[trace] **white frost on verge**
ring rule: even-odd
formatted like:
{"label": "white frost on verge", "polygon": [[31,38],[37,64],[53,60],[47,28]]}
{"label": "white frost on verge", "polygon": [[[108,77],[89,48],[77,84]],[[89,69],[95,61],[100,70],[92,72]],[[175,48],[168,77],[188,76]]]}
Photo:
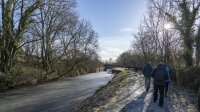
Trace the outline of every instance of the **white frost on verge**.
{"label": "white frost on verge", "polygon": [[138,73],[133,73],[131,78],[133,82],[128,84],[126,87],[122,88],[118,91],[116,93],[115,97],[108,103],[101,108],[100,111],[105,112],[111,112],[109,111],[116,112],[121,112],[119,111],[126,112],[178,112],[197,112],[196,98],[196,94],[192,91],[181,88],[176,86],[172,84],[169,85],[169,88],[168,97],[166,98],[165,99],[163,108],[159,107],[158,105],[159,95],[156,103],[154,103],[152,99],[153,97],[153,87],[152,83],[149,92],[146,92],[144,86],[144,79],[142,75]]}

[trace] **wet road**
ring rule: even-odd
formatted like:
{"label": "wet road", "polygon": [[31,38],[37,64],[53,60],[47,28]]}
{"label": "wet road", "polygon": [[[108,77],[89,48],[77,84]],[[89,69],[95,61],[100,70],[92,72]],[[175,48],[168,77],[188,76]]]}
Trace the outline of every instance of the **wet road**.
{"label": "wet road", "polygon": [[76,77],[68,79],[68,80],[50,83],[45,84],[36,86],[35,87],[18,89],[12,90],[2,93],[0,93],[0,112],[67,112],[73,107],[86,98],[94,93],[96,89],[100,87],[101,85],[105,85],[112,77],[112,74],[108,74],[105,72],[101,72],[99,73],[94,73],[86,75]]}

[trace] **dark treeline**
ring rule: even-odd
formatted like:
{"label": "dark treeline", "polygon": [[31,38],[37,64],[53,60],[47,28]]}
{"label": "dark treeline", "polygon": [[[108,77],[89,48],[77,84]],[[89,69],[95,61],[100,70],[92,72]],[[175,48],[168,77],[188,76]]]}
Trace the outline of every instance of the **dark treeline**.
{"label": "dark treeline", "polygon": [[101,64],[97,52],[98,51],[97,34],[92,28],[92,26],[89,22],[85,20],[80,18],[76,10],[76,6],[77,4],[75,0],[1,0],[0,5],[1,18],[0,23],[0,90],[6,89],[17,86],[22,85],[36,84],[37,83],[46,81],[55,80],[65,77],[77,75],[85,74],[89,72],[96,72],[96,70]]}
{"label": "dark treeline", "polygon": [[118,57],[117,62],[122,65],[134,66],[143,67],[146,62],[150,61],[154,66],[161,61],[168,64],[173,70],[172,76],[174,81],[181,85],[187,86],[197,91],[200,86],[200,26],[199,20],[200,14],[200,0],[147,0],[147,11],[140,24],[138,28],[138,32],[133,34],[132,49],[123,53]]}

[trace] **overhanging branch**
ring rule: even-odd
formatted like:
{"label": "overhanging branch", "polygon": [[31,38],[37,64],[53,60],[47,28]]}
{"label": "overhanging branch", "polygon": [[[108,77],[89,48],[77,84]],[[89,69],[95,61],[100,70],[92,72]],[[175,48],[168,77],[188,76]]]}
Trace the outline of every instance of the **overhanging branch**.
{"label": "overhanging branch", "polygon": [[15,49],[19,49],[25,45],[29,43],[30,43],[41,40],[42,39],[35,39],[37,40],[32,40],[24,43],[22,44],[18,47]]}

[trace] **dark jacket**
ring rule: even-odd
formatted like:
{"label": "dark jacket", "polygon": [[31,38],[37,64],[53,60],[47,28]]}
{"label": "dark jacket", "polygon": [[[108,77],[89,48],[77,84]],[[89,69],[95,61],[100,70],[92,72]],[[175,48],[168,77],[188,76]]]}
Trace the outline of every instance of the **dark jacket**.
{"label": "dark jacket", "polygon": [[199,112],[200,112],[200,88],[199,86],[198,98],[198,108]]}
{"label": "dark jacket", "polygon": [[153,81],[154,85],[165,85],[166,83],[164,82],[168,79],[168,75],[165,69],[165,66],[161,64],[160,64],[153,70],[152,74],[151,74],[154,80]]}
{"label": "dark jacket", "polygon": [[151,77],[151,73],[153,69],[151,65],[149,64],[150,63],[146,64],[143,70],[144,77]]}
{"label": "dark jacket", "polygon": [[166,73],[167,71],[168,76],[167,80],[164,81],[167,82],[171,82],[171,70],[167,64],[165,67]]}

